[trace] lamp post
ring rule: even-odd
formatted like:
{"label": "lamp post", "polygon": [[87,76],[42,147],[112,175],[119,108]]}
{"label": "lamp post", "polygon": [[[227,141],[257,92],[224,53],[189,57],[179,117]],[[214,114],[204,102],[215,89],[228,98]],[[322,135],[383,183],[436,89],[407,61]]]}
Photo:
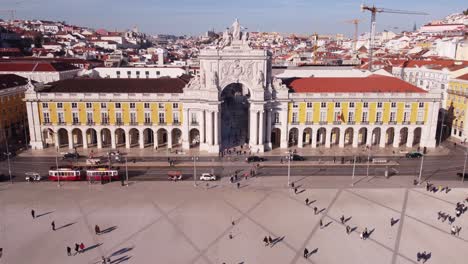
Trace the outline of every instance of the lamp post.
{"label": "lamp post", "polygon": [[465,158],[463,170],[462,179],[462,183],[463,183],[465,178],[466,164],[468,156],[468,151],[465,151]]}
{"label": "lamp post", "polygon": [[422,184],[421,183],[422,172],[424,159],[424,156],[422,156],[420,167],[419,175],[418,180],[418,185]]}
{"label": "lamp post", "polygon": [[353,164],[352,177],[352,181],[351,186],[354,186],[355,170],[356,164],[356,156],[354,156],[353,159]]}
{"label": "lamp post", "polygon": [[125,156],[125,162],[126,176],[126,184],[127,188],[129,186],[128,177],[128,163],[127,156]]}
{"label": "lamp post", "polygon": [[287,186],[289,187],[291,186],[290,181],[290,170],[292,155],[291,151],[288,151],[287,154],[288,154],[286,158],[287,158],[288,162],[288,169],[287,171],[288,175]]}
{"label": "lamp post", "polygon": [[196,172],[196,162],[199,158],[197,156],[194,156],[192,157],[193,163],[194,168],[193,166],[194,171],[193,175],[194,187],[198,186],[197,185],[196,178],[197,173]]}
{"label": "lamp post", "polygon": [[3,128],[3,133],[5,141],[6,150],[6,154],[4,151],[4,155],[8,156],[7,157],[8,168],[10,180],[11,185],[13,183],[12,179],[11,170],[10,157],[11,153],[9,152],[8,141],[7,139],[5,130]]}
{"label": "lamp post", "polygon": [[[56,153],[55,157],[56,163],[56,170],[58,175],[57,180],[58,178],[58,187],[60,187],[61,186],[60,181],[60,173],[58,173],[59,168],[58,165],[58,160],[59,146],[57,146],[56,149]],[[57,134],[56,136],[58,136]]]}
{"label": "lamp post", "polygon": [[367,166],[366,177],[370,176],[369,175],[369,171],[370,161],[370,149],[369,147],[368,153]]}

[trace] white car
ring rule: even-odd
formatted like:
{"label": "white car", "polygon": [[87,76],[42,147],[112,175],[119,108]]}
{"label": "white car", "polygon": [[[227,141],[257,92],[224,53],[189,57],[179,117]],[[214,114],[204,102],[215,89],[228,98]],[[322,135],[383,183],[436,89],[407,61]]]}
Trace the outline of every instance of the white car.
{"label": "white car", "polygon": [[205,181],[212,181],[216,180],[216,176],[210,173],[203,173],[200,178],[200,180]]}

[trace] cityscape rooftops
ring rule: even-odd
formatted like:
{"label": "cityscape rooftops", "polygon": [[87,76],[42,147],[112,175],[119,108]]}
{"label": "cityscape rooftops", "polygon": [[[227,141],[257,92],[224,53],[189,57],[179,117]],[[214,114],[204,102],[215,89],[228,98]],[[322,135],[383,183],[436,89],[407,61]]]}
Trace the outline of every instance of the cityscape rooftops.
{"label": "cityscape rooftops", "polygon": [[463,74],[465,75],[462,75],[454,79],[459,80],[468,81],[468,74]]}
{"label": "cityscape rooftops", "polygon": [[67,63],[55,62],[0,62],[0,72],[30,72],[34,70],[36,72],[58,72],[74,70],[79,69],[72,65]]}
{"label": "cityscape rooftops", "polygon": [[106,78],[102,79],[90,79],[86,78],[80,79],[68,79],[50,83],[39,90],[39,92],[46,93],[182,93],[184,88],[191,78],[187,76],[182,76],[177,78],[166,78],[164,77],[156,79],[110,79]]}
{"label": "cityscape rooftops", "polygon": [[0,74],[0,90],[26,85],[28,82],[28,80],[27,79],[17,75],[13,74]]}
{"label": "cityscape rooftops", "polygon": [[325,78],[303,78],[293,79],[289,81],[288,85],[295,93],[426,93],[428,92],[411,84],[397,78],[379,75],[371,75],[367,77],[355,77],[333,78],[329,77]]}

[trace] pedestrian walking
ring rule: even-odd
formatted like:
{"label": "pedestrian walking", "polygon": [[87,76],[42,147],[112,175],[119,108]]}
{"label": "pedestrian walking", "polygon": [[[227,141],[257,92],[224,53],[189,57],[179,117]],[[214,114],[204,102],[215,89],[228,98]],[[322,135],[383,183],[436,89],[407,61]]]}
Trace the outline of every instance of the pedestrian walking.
{"label": "pedestrian walking", "polygon": [[314,207],[314,213],[316,216],[318,208],[316,207]]}
{"label": "pedestrian walking", "polygon": [[3,253],[3,248],[0,248],[0,259],[2,257]]}
{"label": "pedestrian walking", "polygon": [[390,219],[391,223],[390,221],[391,227],[394,225],[394,221],[393,217]]}
{"label": "pedestrian walking", "polygon": [[106,258],[103,256],[102,257],[102,264],[107,264]]}
{"label": "pedestrian walking", "polygon": [[344,224],[344,223],[345,218],[343,214],[340,218],[341,223]]}
{"label": "pedestrian walking", "polygon": [[349,225],[347,225],[346,228],[346,233],[349,235],[351,233],[351,229]]}
{"label": "pedestrian walking", "polygon": [[309,199],[307,197],[305,200],[305,203],[308,207],[309,203]]}
{"label": "pedestrian walking", "polygon": [[80,251],[83,252],[84,252],[85,247],[83,243],[81,243],[79,247],[80,247]]}
{"label": "pedestrian walking", "polygon": [[291,184],[290,184],[293,189],[295,186],[293,181]]}
{"label": "pedestrian walking", "polygon": [[52,230],[55,231],[56,230],[55,226],[55,222],[53,221],[52,220],[51,227],[52,225]]}
{"label": "pedestrian walking", "polygon": [[273,238],[272,240],[271,236],[268,236],[268,243],[271,244],[273,243]]}
{"label": "pedestrian walking", "polygon": [[31,210],[31,215],[34,220],[35,218],[35,210]]}
{"label": "pedestrian walking", "polygon": [[68,245],[66,248],[67,252],[67,255],[70,256],[71,256],[71,249]]}
{"label": "pedestrian walking", "polygon": [[240,187],[240,183],[238,181],[237,185],[237,189],[241,188]]}
{"label": "pedestrian walking", "polygon": [[263,240],[263,241],[265,244],[265,246],[268,246],[269,245],[269,241],[267,237],[265,236]]}
{"label": "pedestrian walking", "polygon": [[307,248],[305,248],[304,251],[304,258],[306,258],[307,260],[309,253],[309,252]]}
{"label": "pedestrian walking", "polygon": [[297,190],[299,189],[295,188],[294,189],[294,193],[297,194]]}
{"label": "pedestrian walking", "polygon": [[323,222],[321,218],[319,222],[320,228],[324,227],[323,226]]}
{"label": "pedestrian walking", "polygon": [[95,231],[96,235],[99,235],[101,232],[100,227],[97,225],[95,225]]}
{"label": "pedestrian walking", "polygon": [[75,243],[75,255],[81,251],[79,249],[80,245],[76,243]]}
{"label": "pedestrian walking", "polygon": [[229,239],[233,239],[233,236],[230,232],[229,237]]}

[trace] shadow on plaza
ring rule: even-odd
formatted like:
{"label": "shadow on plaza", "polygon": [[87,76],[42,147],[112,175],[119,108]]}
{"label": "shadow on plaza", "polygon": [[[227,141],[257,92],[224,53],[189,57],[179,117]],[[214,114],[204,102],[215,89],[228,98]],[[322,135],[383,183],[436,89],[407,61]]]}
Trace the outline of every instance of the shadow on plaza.
{"label": "shadow on plaza", "polygon": [[124,248],[123,248],[119,250],[116,251],[109,256],[112,257],[126,253],[132,250],[133,250],[134,247],[126,247]]}
{"label": "shadow on plaza", "polygon": [[68,227],[77,223],[78,222],[73,222],[68,224],[67,224],[57,228],[55,229],[58,230]]}
{"label": "shadow on plaza", "polygon": [[83,248],[83,253],[96,248],[102,245],[104,243],[99,243],[88,247],[84,249]]}
{"label": "shadow on plaza", "polygon": [[110,227],[101,231],[99,234],[99,235],[109,233],[118,228],[116,227],[118,226],[113,226],[111,227]]}
{"label": "shadow on plaza", "polygon": [[37,215],[36,218],[39,218],[46,215],[53,213],[55,211],[51,211],[47,212]]}

